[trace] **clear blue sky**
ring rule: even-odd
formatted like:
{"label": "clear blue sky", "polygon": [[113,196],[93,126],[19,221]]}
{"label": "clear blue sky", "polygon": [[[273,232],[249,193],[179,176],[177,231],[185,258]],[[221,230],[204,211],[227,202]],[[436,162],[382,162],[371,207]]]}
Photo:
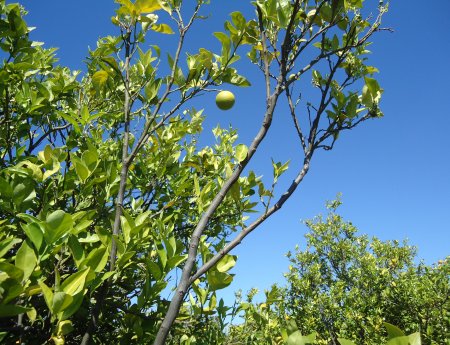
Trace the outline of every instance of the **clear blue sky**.
{"label": "clear blue sky", "polygon": [[[342,191],[344,204],[339,211],[346,219],[351,221],[364,233],[384,239],[409,239],[410,243],[419,247],[419,257],[430,264],[450,254],[450,101],[449,90],[450,70],[449,66],[450,4],[449,0],[436,0],[425,6],[423,1],[392,1],[389,13],[385,16],[384,25],[394,28],[395,33],[381,33],[375,37],[369,62],[380,69],[378,78],[385,91],[381,105],[385,115],[383,119],[370,121],[350,132],[343,133],[332,152],[318,152],[313,160],[311,170],[297,194],[291,198],[281,211],[247,238],[234,253],[239,255],[235,280],[227,294],[239,288],[246,290],[254,286],[265,289],[275,282],[280,282],[288,264],[284,254],[298,243],[302,247],[306,230],[301,221],[325,212],[324,204]],[[37,27],[32,39],[46,42],[46,46],[59,47],[58,55],[61,63],[74,69],[82,69],[88,46],[94,47],[98,37],[116,33],[110,21],[115,5],[112,0],[84,0],[72,1],[50,0],[27,0],[22,2],[30,12],[27,18],[29,25]],[[241,143],[249,143],[259,127],[264,107],[260,78],[254,69],[240,71],[250,78],[254,86],[246,89],[229,88],[236,92],[237,102],[232,111],[222,113],[214,106],[214,95],[206,95],[197,106],[205,109],[208,130],[220,122],[224,127],[230,124],[239,129]],[[270,157],[282,162],[292,158],[294,165],[298,160],[292,147],[295,137],[289,122],[275,122],[267,141],[262,147],[252,168],[262,175],[271,176]],[[212,32],[222,30],[222,24],[230,12],[240,10],[249,17],[251,10],[250,1],[236,0],[212,0],[208,10],[211,20],[199,23],[189,41],[193,47],[220,48],[217,42],[212,36]],[[163,36],[167,45],[174,41],[173,37]],[[296,169],[291,169],[291,175],[287,174],[288,183]],[[282,112],[277,115],[279,119],[288,117]]]}

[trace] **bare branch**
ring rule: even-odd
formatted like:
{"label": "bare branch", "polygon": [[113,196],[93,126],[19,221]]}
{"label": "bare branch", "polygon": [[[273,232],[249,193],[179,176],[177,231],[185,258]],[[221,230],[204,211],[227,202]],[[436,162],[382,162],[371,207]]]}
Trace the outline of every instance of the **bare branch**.
{"label": "bare branch", "polygon": [[293,121],[297,134],[299,137],[304,153],[306,154],[307,148],[306,141],[305,143],[305,138],[301,129],[300,123],[298,121],[295,111],[295,106],[292,100],[291,91],[287,87],[285,92],[290,111],[291,117]]}
{"label": "bare branch", "polygon": [[122,212],[124,196],[129,165],[127,161],[130,131],[130,114],[132,103],[129,86],[130,80],[130,62],[132,57],[131,52],[131,45],[129,41],[125,41],[125,64],[124,68],[125,72],[125,83],[124,104],[123,108],[124,114],[124,123],[125,125],[122,149],[122,166],[120,176],[120,180],[119,189],[116,201],[115,214],[115,219],[113,227],[111,249],[109,262],[110,266],[109,267],[110,271],[114,271],[115,266],[117,247],[114,237],[118,235],[120,231],[120,219]]}
{"label": "bare branch", "polygon": [[27,154],[29,154],[41,144],[47,137],[53,133],[67,128],[70,127],[70,123],[67,124],[62,126],[51,128],[47,131],[34,143],[30,139],[30,144],[27,151]]}
{"label": "bare branch", "polygon": [[215,265],[228,253],[234,248],[241,243],[244,238],[253,231],[267,219],[281,209],[284,203],[289,199],[308,172],[313,151],[310,151],[304,160],[302,168],[295,179],[286,191],[270,209],[269,209],[250,225],[244,229],[229,243],[218,253],[199,268],[190,278],[190,282],[191,284]]}
{"label": "bare branch", "polygon": [[265,84],[266,94],[266,100],[268,100],[270,95],[270,66],[267,57],[268,52],[266,43],[267,39],[264,26],[262,14],[261,10],[257,4],[258,21],[261,34],[261,38],[262,50],[261,54],[262,56],[264,67]]}

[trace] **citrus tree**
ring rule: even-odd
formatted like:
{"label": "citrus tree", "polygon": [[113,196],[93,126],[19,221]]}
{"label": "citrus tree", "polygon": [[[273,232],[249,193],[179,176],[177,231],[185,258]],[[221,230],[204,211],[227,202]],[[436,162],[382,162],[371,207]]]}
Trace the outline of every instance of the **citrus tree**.
{"label": "citrus tree", "polygon": [[341,202],[336,201],[329,204],[330,212],[325,219],[321,217],[305,222],[310,230],[306,235],[307,245],[304,250],[296,249],[295,253],[289,252],[288,257],[290,261],[289,271],[286,275],[287,285],[283,308],[289,317],[294,319],[303,331],[311,329],[318,331],[324,339],[324,343],[335,342],[338,337],[352,339],[359,344],[378,344],[384,341],[384,322],[394,324],[408,333],[420,332],[424,344],[445,344],[449,329],[447,318],[450,308],[448,297],[450,290],[449,270],[450,260],[443,260],[430,267],[422,262],[417,265],[416,248],[396,240],[386,241],[358,234],[358,230],[351,222],[347,222],[335,211]]}
{"label": "citrus tree", "polygon": [[[221,45],[219,53],[201,47],[197,52],[186,52],[185,43],[195,22],[206,19],[202,11],[209,1],[184,2],[180,0],[117,0],[117,10],[111,21],[117,28],[116,35],[99,38],[96,48],[88,52],[86,72],[81,73],[56,64],[55,51],[29,39],[30,29],[22,17],[27,13],[21,5],[0,0],[0,45],[2,52],[0,75],[0,335],[5,341],[41,344],[50,339],[55,343],[146,343],[163,344],[169,336],[184,333],[180,321],[188,310],[217,314],[224,302],[216,301],[215,292],[228,286],[234,277],[229,273],[237,259],[229,252],[269,217],[276,213],[293,193],[308,172],[315,151],[332,149],[340,132],[351,129],[369,119],[383,116],[378,106],[382,91],[374,76],[377,68],[367,65],[367,47],[373,34],[381,29],[381,20],[388,7],[382,3],[372,8],[363,7],[362,0],[309,1],[254,1],[254,18],[248,19],[238,11],[231,13],[224,32],[214,32]],[[245,87],[251,83],[233,67],[241,54],[246,54],[248,64],[261,71],[265,82],[265,109],[260,125],[252,142],[238,144],[236,130],[217,127],[213,130],[215,142],[207,146],[200,146],[198,138],[202,131],[203,111],[192,108],[190,100],[228,85]],[[279,103],[288,104],[291,123],[298,136],[303,161],[292,184],[277,196],[273,189],[289,163],[274,162],[273,184],[266,187],[256,173],[247,168],[271,127]],[[166,50],[151,44],[154,36],[177,35],[177,44]],[[315,94],[310,100],[301,97],[304,86],[312,87]],[[219,98],[218,105],[227,108],[232,106],[230,97]],[[248,223],[247,212],[260,212]]]}
{"label": "citrus tree", "polygon": [[[430,266],[422,262],[417,263],[416,248],[395,240],[383,241],[375,237],[359,234],[357,228],[350,222],[345,221],[337,211],[340,200],[329,203],[329,214],[325,217],[320,216],[305,222],[309,229],[304,248],[296,247],[294,251],[287,254],[290,264],[285,274],[286,284],[276,284],[265,293],[265,299],[258,303],[253,301],[255,290],[249,292],[245,301],[239,301],[237,309],[228,311],[230,317],[237,313],[242,315],[242,321],[231,326],[222,344],[300,344],[308,338],[301,334],[309,334],[309,339],[313,336],[315,344],[349,344],[370,345],[383,344],[393,336],[392,331],[399,336],[406,336],[398,328],[414,335],[414,340],[405,338],[405,344],[448,344],[450,327],[450,302],[448,298],[450,291],[450,256]],[[400,339],[387,344],[401,344]]]}

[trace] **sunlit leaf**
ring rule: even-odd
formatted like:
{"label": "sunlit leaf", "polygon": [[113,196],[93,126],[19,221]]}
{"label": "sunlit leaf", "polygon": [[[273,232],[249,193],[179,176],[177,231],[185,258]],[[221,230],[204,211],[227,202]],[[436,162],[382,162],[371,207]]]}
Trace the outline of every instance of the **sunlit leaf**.
{"label": "sunlit leaf", "polygon": [[50,311],[52,311],[53,301],[53,293],[51,289],[42,281],[38,281],[38,283],[41,288],[42,292],[44,296],[45,301]]}
{"label": "sunlit leaf", "polygon": [[306,336],[301,335],[300,331],[297,330],[289,335],[286,344],[289,345],[303,345],[315,343],[316,333],[312,333]]}
{"label": "sunlit leaf", "polygon": [[86,277],[89,272],[90,268],[87,268],[83,270],[75,273],[69,276],[61,285],[61,289],[67,294],[73,296],[82,291],[85,285]]}
{"label": "sunlit leaf", "polygon": [[217,263],[216,267],[219,272],[226,272],[228,271],[235,266],[237,257],[234,255],[226,255]]}
{"label": "sunlit leaf", "polygon": [[149,13],[162,9],[168,12],[168,13],[172,13],[170,8],[164,1],[160,0],[136,0],[135,4],[134,5],[136,9],[140,14],[145,13]]}
{"label": "sunlit leaf", "polygon": [[92,81],[94,85],[94,86],[99,87],[103,86],[106,82],[108,78],[108,74],[106,71],[102,70],[95,72],[92,77]]}
{"label": "sunlit leaf", "polygon": [[1,271],[5,272],[8,276],[18,282],[21,282],[24,274],[24,272],[19,268],[14,265],[8,263],[3,261],[0,261],[0,271]]}
{"label": "sunlit leaf", "polygon": [[58,292],[54,293],[53,297],[52,306],[52,312],[56,314],[65,309],[72,303],[73,299],[71,295],[64,292]]}
{"label": "sunlit leaf", "polygon": [[405,333],[400,329],[396,326],[386,322],[383,323],[383,324],[388,334],[388,338],[391,339],[397,337],[405,336]]}
{"label": "sunlit leaf", "polygon": [[61,210],[56,210],[47,216],[45,224],[46,232],[45,230],[44,237],[48,244],[52,244],[63,236],[70,232],[73,226],[73,220],[70,214],[68,214]]}
{"label": "sunlit leaf", "polygon": [[211,271],[207,273],[207,278],[209,285],[212,290],[217,290],[222,289],[230,285],[233,279],[233,276],[227,273],[225,273],[217,271]]}
{"label": "sunlit leaf", "polygon": [[153,30],[153,31],[165,34],[174,34],[174,32],[169,25],[165,24],[156,24],[152,26],[151,25],[151,30]]}
{"label": "sunlit leaf", "polygon": [[235,158],[240,162],[244,161],[247,158],[248,150],[247,146],[243,144],[239,144],[236,148]]}

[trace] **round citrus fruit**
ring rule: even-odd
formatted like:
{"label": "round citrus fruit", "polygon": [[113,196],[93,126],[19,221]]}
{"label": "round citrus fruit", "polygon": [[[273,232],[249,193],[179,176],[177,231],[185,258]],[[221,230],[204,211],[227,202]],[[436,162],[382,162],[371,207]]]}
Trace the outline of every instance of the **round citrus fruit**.
{"label": "round citrus fruit", "polygon": [[216,105],[222,110],[228,110],[232,108],[235,102],[235,97],[233,93],[229,91],[222,91],[217,94],[216,99]]}

